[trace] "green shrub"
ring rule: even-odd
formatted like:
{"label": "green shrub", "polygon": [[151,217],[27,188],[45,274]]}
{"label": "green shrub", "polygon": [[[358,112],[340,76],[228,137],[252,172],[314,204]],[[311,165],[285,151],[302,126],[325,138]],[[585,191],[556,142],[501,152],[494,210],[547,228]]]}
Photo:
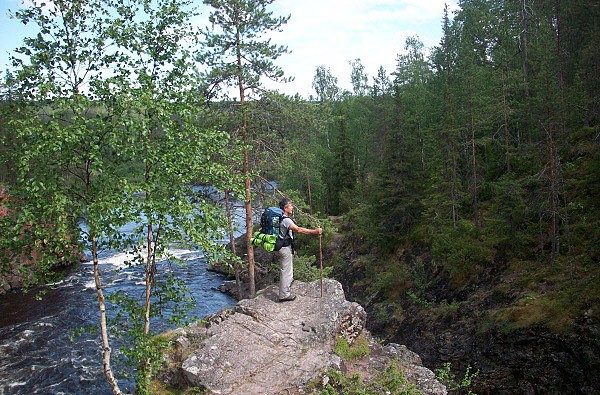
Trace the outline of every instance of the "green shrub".
{"label": "green shrub", "polygon": [[375,281],[373,285],[374,291],[380,291],[392,298],[397,298],[402,294],[404,290],[408,289],[412,284],[411,278],[405,263],[402,261],[395,259],[389,259],[387,263],[383,266],[379,266],[376,268],[378,272],[372,274]]}
{"label": "green shrub", "polygon": [[434,258],[445,267],[449,274],[451,285],[456,289],[461,289],[471,281],[476,278],[481,269],[491,264],[491,251],[479,240],[478,231],[474,224],[468,221],[459,221],[456,227],[441,228],[433,241],[433,250]]}
{"label": "green shrub", "polygon": [[[294,277],[298,280],[304,282],[311,282],[320,279],[321,276],[320,269],[318,262],[315,263],[315,256],[296,256],[294,259]],[[328,278],[333,270],[333,266],[323,266],[323,277]]]}
{"label": "green shrub", "polygon": [[411,229],[408,236],[409,240],[412,244],[427,247],[431,247],[431,241],[435,232],[435,227],[432,221],[423,221],[425,222],[415,224]]}

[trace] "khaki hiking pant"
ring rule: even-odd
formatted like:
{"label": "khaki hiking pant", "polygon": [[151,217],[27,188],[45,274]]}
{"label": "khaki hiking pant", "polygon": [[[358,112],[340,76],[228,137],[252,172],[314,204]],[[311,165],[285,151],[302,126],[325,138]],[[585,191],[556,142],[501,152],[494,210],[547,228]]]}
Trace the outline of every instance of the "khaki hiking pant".
{"label": "khaki hiking pant", "polygon": [[293,257],[291,245],[287,247],[283,247],[277,252],[280,265],[280,271],[279,298],[281,299],[289,297],[291,293],[290,289],[293,279]]}

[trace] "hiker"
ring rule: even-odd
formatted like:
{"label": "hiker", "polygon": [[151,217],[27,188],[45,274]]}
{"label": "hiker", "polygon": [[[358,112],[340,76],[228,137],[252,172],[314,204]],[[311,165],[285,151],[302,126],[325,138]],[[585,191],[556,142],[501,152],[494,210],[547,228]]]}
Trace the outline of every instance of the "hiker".
{"label": "hiker", "polygon": [[274,252],[277,254],[280,265],[280,276],[279,295],[279,302],[296,300],[296,295],[292,294],[290,289],[293,279],[293,255],[295,243],[295,233],[309,234],[318,235],[322,234],[322,229],[318,227],[314,229],[309,229],[297,226],[289,216],[293,213],[293,202],[288,198],[283,198],[279,203],[280,210],[283,210],[283,219],[280,224],[278,237],[284,240],[283,246],[279,250]]}

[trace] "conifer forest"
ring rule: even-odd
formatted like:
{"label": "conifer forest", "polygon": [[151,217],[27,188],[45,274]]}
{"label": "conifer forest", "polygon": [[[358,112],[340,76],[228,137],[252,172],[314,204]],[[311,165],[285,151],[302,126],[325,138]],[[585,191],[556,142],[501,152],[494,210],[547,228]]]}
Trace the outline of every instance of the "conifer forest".
{"label": "conifer forest", "polygon": [[[194,2],[186,0],[127,1],[56,0],[47,5],[35,0],[14,15],[20,22],[39,25],[40,34],[27,38],[16,51],[0,85],[0,217],[1,274],[26,273],[26,286],[47,281],[61,262],[74,261],[79,250],[90,251],[96,284],[104,373],[114,394],[122,393],[111,364],[106,308],[119,303],[135,323],[130,334],[135,348],[128,357],[137,367],[136,393],[146,393],[158,358],[151,325],[154,292],[175,305],[183,300],[176,277],[165,288],[155,284],[156,260],[175,242],[197,246],[215,261],[228,260],[232,275],[249,277],[251,295],[259,290],[254,279],[263,264],[249,242],[263,207],[276,205],[282,194],[291,197],[298,209],[295,220],[300,226],[324,228],[325,263],[350,298],[365,306],[371,331],[383,341],[408,345],[432,371],[450,362],[454,375],[472,380],[468,390],[455,381],[450,393],[592,394],[600,388],[600,276],[600,4],[591,0],[459,0],[457,11],[444,13],[440,43],[429,49],[414,35],[399,45],[395,68],[368,75],[360,59],[350,54],[352,88],[343,90],[327,64],[315,68],[311,97],[291,96],[263,87],[265,78],[283,82],[289,77],[276,61],[288,52],[285,41],[275,45],[263,36],[284,29],[289,17],[268,12],[273,0],[204,0],[212,26],[193,26]],[[141,300],[105,300],[98,254],[106,248],[137,250],[131,264],[145,266],[146,280]],[[318,255],[317,239],[299,239],[299,256]],[[191,186],[211,187],[219,196],[191,195]],[[130,222],[139,224],[136,237],[122,234],[118,227]],[[233,231],[236,220],[242,235],[239,241],[245,252],[236,251]],[[237,202],[245,216],[232,219],[231,202]]]}

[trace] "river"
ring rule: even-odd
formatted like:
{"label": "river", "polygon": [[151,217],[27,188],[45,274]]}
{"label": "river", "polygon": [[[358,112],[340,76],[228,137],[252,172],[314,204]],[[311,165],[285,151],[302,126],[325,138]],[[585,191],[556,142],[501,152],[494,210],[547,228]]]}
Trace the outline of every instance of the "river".
{"label": "river", "polygon": [[[111,391],[103,375],[99,334],[86,332],[72,338],[72,334],[80,327],[90,324],[98,326],[99,314],[93,277],[93,266],[90,262],[80,264],[69,272],[64,279],[55,284],[34,289],[28,293],[14,292],[0,296],[0,395],[35,394],[107,394]],[[225,280],[223,276],[207,270],[207,264],[201,251],[185,250],[173,250],[175,254],[188,264],[184,267],[164,261],[158,264],[158,273],[172,272],[186,283],[197,303],[190,316],[202,317],[237,303],[234,299],[215,289]],[[101,274],[106,294],[122,290],[131,295],[143,295],[144,274],[142,267],[129,267],[124,263],[128,256],[123,253],[103,253],[100,262]],[[122,391],[131,391],[135,383],[130,379],[125,379],[118,366],[113,366]],[[172,328],[165,318],[151,320],[151,329],[156,333]],[[113,337],[111,341],[113,357],[119,353]],[[36,299],[35,295],[42,289],[46,291],[41,300]]]}

